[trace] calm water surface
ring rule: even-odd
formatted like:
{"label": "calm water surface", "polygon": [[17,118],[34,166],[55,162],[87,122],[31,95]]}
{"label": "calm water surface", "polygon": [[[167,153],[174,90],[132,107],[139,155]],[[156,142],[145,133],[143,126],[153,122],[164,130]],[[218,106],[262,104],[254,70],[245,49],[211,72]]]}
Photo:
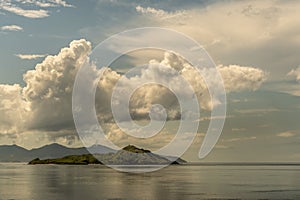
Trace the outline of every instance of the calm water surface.
{"label": "calm water surface", "polygon": [[143,174],[131,174],[118,172],[104,166],[67,166],[45,165],[29,166],[25,164],[6,164],[2,163],[0,166],[0,200],[15,199],[25,200],[30,199],[36,200],[81,199],[87,200],[92,199],[135,199],[139,200],[144,199],[170,199],[174,200],[179,199],[300,199],[300,166],[172,166],[156,172]]}

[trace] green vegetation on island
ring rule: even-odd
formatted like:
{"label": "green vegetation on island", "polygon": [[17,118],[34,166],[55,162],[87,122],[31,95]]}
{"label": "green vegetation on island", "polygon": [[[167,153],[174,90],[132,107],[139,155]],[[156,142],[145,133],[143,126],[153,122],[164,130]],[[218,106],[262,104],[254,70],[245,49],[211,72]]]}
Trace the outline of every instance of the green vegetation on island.
{"label": "green vegetation on island", "polygon": [[64,158],[51,159],[39,160],[41,159],[37,158],[29,162],[28,164],[32,165],[37,164],[57,164],[74,165],[78,165],[97,164],[102,164],[101,162],[92,155],[90,154],[87,154],[83,155],[73,155],[62,157]]}
{"label": "green vegetation on island", "polygon": [[116,153],[96,154],[73,155],[62,157],[63,158],[41,160],[37,158],[27,163],[31,165],[40,164],[55,164],[76,165],[100,164],[119,165],[154,165],[177,164],[182,164],[187,162],[179,158],[174,161],[171,161],[175,158],[168,158],[153,153],[149,150],[138,148],[132,145],[128,145],[121,150],[114,152]]}

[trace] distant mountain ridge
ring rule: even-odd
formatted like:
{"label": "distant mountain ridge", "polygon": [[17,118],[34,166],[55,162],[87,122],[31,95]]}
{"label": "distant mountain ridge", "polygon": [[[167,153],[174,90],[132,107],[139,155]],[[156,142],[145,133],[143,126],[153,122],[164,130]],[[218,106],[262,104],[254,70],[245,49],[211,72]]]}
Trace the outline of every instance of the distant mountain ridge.
{"label": "distant mountain ridge", "polygon": [[[38,158],[41,160],[62,158],[69,156],[79,156],[83,155],[96,154],[96,157],[100,156],[98,160],[103,160],[108,163],[117,164],[121,164],[120,159],[123,164],[134,163],[144,163],[148,164],[157,163],[166,163],[171,160],[175,161],[179,164],[187,162],[179,158],[175,158],[171,156],[163,156],[152,153],[151,151],[136,147],[132,145],[129,145],[118,151],[105,146],[99,145],[94,145],[88,148],[83,147],[77,148],[71,148],[55,143],[43,146],[39,148],[28,150],[22,147],[15,145],[0,145],[0,162],[28,162]],[[134,157],[132,153],[140,154]]]}
{"label": "distant mountain ridge", "polygon": [[55,143],[52,144],[43,146],[43,147],[28,150],[22,147],[15,145],[0,145],[0,162],[27,162],[35,158],[45,159],[58,158],[70,155],[80,155],[94,153],[101,153],[103,154],[108,153],[112,153],[116,151],[112,149],[105,146],[99,145],[95,145],[88,148],[88,151],[86,147],[75,148],[71,148]]}

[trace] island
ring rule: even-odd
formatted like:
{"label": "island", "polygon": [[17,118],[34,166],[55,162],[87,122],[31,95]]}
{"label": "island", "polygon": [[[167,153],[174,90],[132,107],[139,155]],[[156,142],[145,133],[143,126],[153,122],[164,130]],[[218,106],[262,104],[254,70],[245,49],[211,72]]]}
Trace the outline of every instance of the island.
{"label": "island", "polygon": [[74,165],[82,165],[97,164],[120,165],[164,165],[169,164],[176,165],[188,163],[186,161],[180,158],[176,158],[168,156],[163,156],[152,153],[150,150],[146,150],[141,148],[139,148],[133,145],[128,145],[122,149],[113,153],[99,154],[91,154],[75,155],[71,155],[60,158],[50,159],[46,159],[42,160],[38,158],[34,159],[28,163],[29,165],[44,164],[51,164]]}
{"label": "island", "polygon": [[103,164],[95,158],[92,154],[85,154],[83,155],[74,155],[66,156],[61,158],[53,159],[47,159],[41,160],[38,158],[37,158],[33,160],[28,163],[29,165],[42,164],[55,164],[74,165],[79,165],[98,164]]}

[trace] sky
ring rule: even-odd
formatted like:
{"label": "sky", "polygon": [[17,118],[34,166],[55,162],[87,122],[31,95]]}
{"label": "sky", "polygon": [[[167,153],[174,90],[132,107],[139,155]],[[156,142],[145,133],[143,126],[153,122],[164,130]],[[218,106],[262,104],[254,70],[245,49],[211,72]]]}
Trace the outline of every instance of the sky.
{"label": "sky", "polygon": [[[227,116],[222,134],[215,148],[204,161],[232,161],[297,162],[300,158],[300,96],[300,36],[299,15],[300,2],[296,0],[272,0],[246,1],[216,0],[212,1],[148,0],[85,0],[1,0],[0,7],[0,144],[16,144],[29,149],[39,147],[53,142],[72,147],[77,147],[83,145],[77,136],[72,114],[72,91],[77,71],[94,48],[101,42],[112,35],[130,29],[144,27],[160,27],[178,31],[192,38],[204,47],[215,63],[223,79],[227,95]],[[142,124],[149,119],[148,112],[152,103],[160,103],[167,108],[168,119],[162,132],[148,140],[137,140],[124,134],[113,122],[110,107],[110,97],[114,85],[121,77],[124,69],[137,65],[150,63],[149,69],[141,72],[139,78],[130,77],[121,83],[124,88],[130,88],[136,83],[140,83],[146,77],[176,84],[176,76],[165,76],[166,73],[172,74],[171,68],[176,70],[191,83],[200,101],[200,109],[204,111],[199,120],[200,125],[195,140],[183,157],[188,160],[199,161],[198,153],[210,120],[209,115],[214,105],[211,100],[202,78],[195,75],[191,65],[181,57],[170,52],[149,51],[135,52],[122,57],[105,70],[104,78],[97,83],[96,109],[99,122],[104,128],[107,138],[120,146],[124,146],[132,143],[145,148],[155,149],[164,146],[173,138],[179,123],[178,104],[174,96],[168,89],[153,85],[139,88],[131,100],[131,113],[135,120]],[[185,94],[186,89],[178,89],[179,93]],[[161,68],[157,65],[162,64],[168,68]]]}

